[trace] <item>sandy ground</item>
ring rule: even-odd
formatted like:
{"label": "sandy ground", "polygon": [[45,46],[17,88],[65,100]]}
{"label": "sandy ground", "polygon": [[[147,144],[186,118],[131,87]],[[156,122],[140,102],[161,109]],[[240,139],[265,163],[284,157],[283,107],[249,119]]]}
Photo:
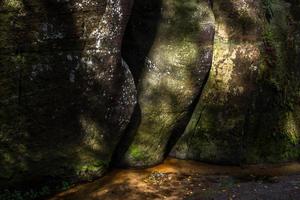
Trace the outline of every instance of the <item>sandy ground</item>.
{"label": "sandy ground", "polygon": [[152,168],[140,170],[134,170],[130,169],[124,170],[114,170],[109,173],[103,178],[93,182],[77,186],[67,191],[56,195],[48,200],[158,200],[162,199],[173,200],[200,200],[204,199],[215,200],[239,199],[244,200],[300,200],[300,163],[292,163],[280,165],[261,165],[237,167],[212,165],[189,161],[185,161],[173,159],[168,159],[162,164]]}

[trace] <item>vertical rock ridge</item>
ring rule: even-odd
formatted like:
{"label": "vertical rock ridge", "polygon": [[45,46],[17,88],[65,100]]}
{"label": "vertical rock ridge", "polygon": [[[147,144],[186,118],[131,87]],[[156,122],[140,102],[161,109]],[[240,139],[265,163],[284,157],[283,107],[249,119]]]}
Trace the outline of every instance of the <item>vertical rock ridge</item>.
{"label": "vertical rock ridge", "polygon": [[166,0],[157,1],[136,1],[135,6],[125,39],[124,58],[129,64],[138,84],[138,92],[139,96],[138,100],[140,108],[140,121],[135,130],[131,130],[132,140],[127,142],[129,144],[121,163],[128,166],[142,167],[156,164],[162,161],[172,141],[182,133],[189,119],[189,116],[192,111],[192,106],[199,93],[211,66],[212,46],[214,31],[214,18],[207,1],[189,1],[189,2],[178,0],[174,1]]}

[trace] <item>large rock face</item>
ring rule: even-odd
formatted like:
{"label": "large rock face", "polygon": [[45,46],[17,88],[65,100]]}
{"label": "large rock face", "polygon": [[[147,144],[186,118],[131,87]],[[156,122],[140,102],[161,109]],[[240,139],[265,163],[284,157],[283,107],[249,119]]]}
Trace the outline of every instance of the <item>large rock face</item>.
{"label": "large rock face", "polygon": [[134,5],[133,14],[127,29],[127,35],[125,36],[124,53],[124,58],[132,68],[138,86],[140,113],[136,113],[139,123],[131,130],[131,136],[127,138],[129,147],[125,147],[125,154],[121,163],[130,166],[146,166],[156,164],[162,161],[165,155],[168,151],[168,145],[171,145],[173,137],[178,137],[184,129],[188,121],[194,106],[193,104],[197,98],[211,66],[212,48],[212,44],[214,32],[214,18],[209,5],[206,1],[190,0],[192,1],[174,0],[137,0]]}
{"label": "large rock face", "polygon": [[214,0],[135,0],[130,22],[127,26],[132,4],[131,0],[1,0],[0,6],[0,188],[27,182],[39,183],[45,181],[45,177],[56,180],[65,179],[81,180],[91,179],[102,175],[112,160],[120,165],[142,167],[157,164],[169,155],[179,158],[221,163],[247,163],[280,162],[300,159],[299,133],[300,129],[300,0]]}
{"label": "large rock face", "polygon": [[290,14],[290,8],[295,9],[294,5],[299,5],[298,1],[292,6],[284,1],[276,0],[272,1],[236,0],[228,1],[214,1],[214,13],[216,17],[216,36],[214,40],[214,55],[213,64],[210,76],[196,109],[183,135],[173,149],[171,155],[180,158],[222,163],[242,163],[281,162],[299,159],[299,133],[300,129],[299,106],[299,82],[297,78],[299,74],[299,19]]}
{"label": "large rock face", "polygon": [[133,78],[126,63],[121,59],[121,46],[123,34],[132,4],[130,0],[101,1],[73,0],[47,1],[43,0],[24,1],[20,0],[5,0],[0,2],[0,133],[0,186],[7,187],[20,181],[40,181],[41,177],[59,177],[79,179],[89,179],[102,175],[110,161],[112,153],[122,133],[130,120],[136,101],[136,91]]}

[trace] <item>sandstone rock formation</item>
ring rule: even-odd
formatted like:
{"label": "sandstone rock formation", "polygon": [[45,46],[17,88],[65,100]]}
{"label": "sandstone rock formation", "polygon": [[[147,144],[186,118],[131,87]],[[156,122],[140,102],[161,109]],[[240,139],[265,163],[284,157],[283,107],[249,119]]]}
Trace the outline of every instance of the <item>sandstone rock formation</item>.
{"label": "sandstone rock formation", "polygon": [[220,163],[232,163],[236,164],[243,163],[282,162],[299,159],[299,82],[297,78],[299,74],[299,49],[299,31],[295,16],[290,16],[290,10],[295,6],[279,0],[274,1],[230,0],[228,1],[214,1],[214,13],[216,17],[216,36],[214,40],[214,55],[213,64],[209,79],[195,111],[183,135],[175,146],[171,154],[175,157]]}
{"label": "sandstone rock formation", "polygon": [[238,164],[294,161],[300,158],[300,0],[134,0],[39,0],[1,0],[0,5],[0,189],[30,182],[37,183],[53,180],[89,180],[100,176],[112,165],[136,167],[145,167],[159,163],[167,156],[218,163]]}
{"label": "sandstone rock formation", "polygon": [[0,183],[5,185],[26,180],[38,180],[44,177],[71,177],[75,179],[89,179],[101,176],[108,167],[114,148],[131,118],[131,114],[136,103],[136,91],[133,78],[126,63],[121,59],[121,46],[124,31],[132,4],[131,0],[101,1],[73,0],[42,1],[3,0],[0,4],[0,46],[1,50],[0,57],[0,94]]}
{"label": "sandstone rock formation", "polygon": [[185,127],[194,108],[194,104],[208,75],[209,70],[211,66],[212,52],[212,45],[214,33],[214,17],[209,4],[205,1],[191,0],[192,1],[172,0],[147,0],[136,0],[131,20],[128,25],[123,49],[124,53],[124,57],[128,62],[135,77],[137,83],[139,99],[138,100],[140,108],[139,124],[132,131],[133,137],[122,160],[123,164],[130,166],[147,166],[156,164],[162,161],[168,151],[168,145],[171,145],[172,141],[181,134]]}

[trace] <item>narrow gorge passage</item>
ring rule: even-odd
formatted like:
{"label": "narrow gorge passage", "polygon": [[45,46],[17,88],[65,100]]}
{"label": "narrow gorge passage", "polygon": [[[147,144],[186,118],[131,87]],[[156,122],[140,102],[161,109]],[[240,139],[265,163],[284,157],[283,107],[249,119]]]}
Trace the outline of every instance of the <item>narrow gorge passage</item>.
{"label": "narrow gorge passage", "polygon": [[[300,118],[300,0],[96,0],[0,0],[0,200],[28,200],[43,199],[82,183],[97,181],[89,184],[83,184],[54,198],[85,198],[94,200],[100,197],[111,199],[122,197],[122,192],[126,193],[125,199],[200,199],[204,198],[227,199],[275,199],[279,195],[281,199],[299,199]],[[198,164],[193,161],[216,164],[212,165]],[[116,171],[116,167],[129,169]],[[283,168],[286,173],[275,171]]]}

